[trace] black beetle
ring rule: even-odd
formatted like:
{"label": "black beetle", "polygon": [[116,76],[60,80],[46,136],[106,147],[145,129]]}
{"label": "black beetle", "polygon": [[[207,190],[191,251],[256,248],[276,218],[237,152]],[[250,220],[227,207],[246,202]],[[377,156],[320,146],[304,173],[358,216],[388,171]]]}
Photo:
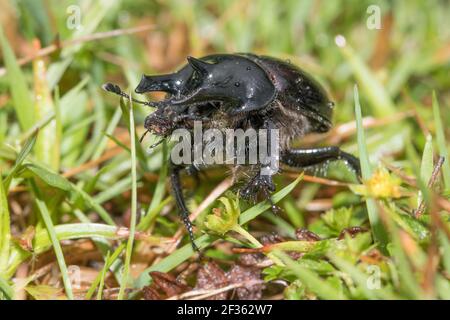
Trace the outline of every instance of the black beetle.
{"label": "black beetle", "polygon": [[[140,94],[152,91],[162,91],[168,93],[163,101],[150,102],[134,101],[158,108],[145,119],[145,128],[156,135],[167,137],[177,128],[192,129],[192,121],[201,120],[208,127],[243,129],[278,129],[280,138],[280,162],[288,166],[302,168],[316,165],[335,160],[344,160],[359,177],[360,168],[358,159],[334,146],[328,147],[304,149],[291,149],[289,144],[292,140],[314,132],[327,132],[332,126],[331,120],[334,103],[329,100],[323,88],[308,74],[289,62],[266,56],[244,53],[236,54],[214,54],[199,59],[188,57],[188,63],[178,71],[171,74],[151,76],[144,75],[135,91]],[[194,248],[196,249],[189,213],[185,203],[180,182],[180,171],[184,169],[192,170],[192,166],[171,165],[170,176],[173,190],[180,214],[187,229]],[[275,190],[271,175],[262,175],[258,172],[252,174],[248,182],[240,190],[240,194],[246,198],[254,197],[261,192],[270,200],[270,193]],[[108,83],[103,89],[129,98],[118,86]]]}

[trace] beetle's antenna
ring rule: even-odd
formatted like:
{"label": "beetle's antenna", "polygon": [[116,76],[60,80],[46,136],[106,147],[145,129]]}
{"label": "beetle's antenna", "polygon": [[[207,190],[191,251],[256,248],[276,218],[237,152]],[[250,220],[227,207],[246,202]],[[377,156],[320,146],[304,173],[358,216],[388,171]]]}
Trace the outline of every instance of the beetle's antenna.
{"label": "beetle's antenna", "polygon": [[130,100],[136,103],[145,105],[153,107],[158,107],[158,103],[154,102],[150,102],[142,101],[135,99],[131,97],[127,94],[121,90],[121,88],[117,85],[111,83],[107,83],[102,86],[102,88],[106,91],[111,92],[116,94],[128,100]]}

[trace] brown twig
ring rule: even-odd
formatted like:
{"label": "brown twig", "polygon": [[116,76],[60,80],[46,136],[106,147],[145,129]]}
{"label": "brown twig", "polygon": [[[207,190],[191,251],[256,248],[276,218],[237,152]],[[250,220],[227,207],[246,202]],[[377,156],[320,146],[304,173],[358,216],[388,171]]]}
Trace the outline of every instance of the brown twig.
{"label": "brown twig", "polygon": [[96,159],[86,162],[79,166],[74,168],[72,168],[66,171],[62,174],[65,178],[69,178],[87,170],[96,167],[100,164],[114,157],[124,151],[124,149],[120,147],[113,147],[105,152],[103,155]]}
{"label": "brown twig", "polygon": [[[303,174],[303,180],[305,181],[317,183],[324,185],[331,186],[349,186],[350,184],[351,183],[347,183],[329,179],[307,175]],[[287,172],[286,175],[287,176],[294,179],[298,178],[298,172]]]}

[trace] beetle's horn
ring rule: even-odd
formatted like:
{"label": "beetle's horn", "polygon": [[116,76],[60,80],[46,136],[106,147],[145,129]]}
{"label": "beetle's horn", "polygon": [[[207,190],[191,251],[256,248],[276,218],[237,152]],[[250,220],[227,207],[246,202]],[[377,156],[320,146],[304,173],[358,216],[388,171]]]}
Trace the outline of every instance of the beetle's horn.
{"label": "beetle's horn", "polygon": [[138,85],[135,90],[136,93],[141,94],[146,92],[155,91],[160,91],[167,92],[172,94],[177,92],[176,80],[173,74],[167,74],[163,75],[157,75],[153,76],[143,75]]}
{"label": "beetle's horn", "polygon": [[202,74],[208,74],[212,65],[206,62],[196,58],[189,56],[187,58],[188,62],[192,67],[195,70]]}

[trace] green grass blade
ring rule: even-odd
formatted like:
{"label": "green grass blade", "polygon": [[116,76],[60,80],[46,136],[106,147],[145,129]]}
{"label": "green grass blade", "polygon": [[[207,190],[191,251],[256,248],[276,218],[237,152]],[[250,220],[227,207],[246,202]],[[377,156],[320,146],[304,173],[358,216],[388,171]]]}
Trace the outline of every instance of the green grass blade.
{"label": "green grass blade", "polygon": [[8,115],[6,111],[4,110],[0,110],[0,145],[2,145],[5,141],[7,136],[8,130],[8,125],[7,127],[8,119]]}
{"label": "green grass blade", "polygon": [[[119,240],[123,238],[117,231],[118,231],[117,227],[98,223],[74,223],[70,224],[63,224],[55,226],[54,229],[59,241],[86,238],[100,238],[114,240]],[[33,248],[35,254],[39,254],[44,252],[50,248],[52,244],[51,240],[45,230],[36,232]],[[150,242],[152,238],[149,237]]]}
{"label": "green grass blade", "polygon": [[74,299],[71,282],[68,273],[67,267],[64,258],[63,251],[57,236],[55,230],[51,217],[50,213],[46,205],[41,196],[36,183],[32,180],[30,180],[30,184],[32,188],[36,198],[36,204],[40,212],[46,228],[53,247],[58,264],[60,269],[61,275],[66,293],[68,299],[72,300]]}
{"label": "green grass blade", "polygon": [[100,282],[98,288],[97,296],[97,300],[101,300],[103,291],[104,283],[108,268],[109,260],[110,256],[110,252],[108,251],[105,261],[105,264],[100,274],[101,275],[100,280]]}
{"label": "green grass blade", "polygon": [[444,184],[446,190],[450,190],[450,160],[445,138],[445,135],[441,115],[440,111],[440,107],[435,92],[433,92],[433,105],[434,121],[436,128],[436,138],[439,152],[440,156],[445,158],[442,169],[443,170]]}
{"label": "green grass blade", "polygon": [[[147,164],[147,158],[141,144],[137,144],[136,147],[136,154],[140,165],[144,171],[148,171],[149,170]],[[120,99],[120,106],[122,110],[122,114],[124,118],[128,128],[129,132],[131,132],[130,121],[130,108],[126,103],[125,105],[124,99]],[[139,139],[136,133],[134,127],[133,131],[134,131],[133,137],[135,141],[139,141]]]}
{"label": "green grass blade", "polygon": [[128,283],[129,270],[131,262],[131,257],[133,252],[134,238],[136,225],[137,211],[137,177],[136,148],[136,139],[133,106],[130,99],[129,118],[130,137],[131,143],[131,175],[132,179],[131,196],[131,207],[130,230],[130,234],[128,240],[124,265],[124,271],[122,277],[122,281],[119,292],[118,296],[118,300],[122,300],[124,297],[125,290]]}
{"label": "green grass blade", "polygon": [[53,112],[46,115],[45,118],[35,122],[33,126],[26,131],[21,134],[19,138],[21,142],[23,142],[29,139],[32,135],[37,134],[37,131],[49,124],[54,118],[55,120],[56,115]]}
{"label": "green grass blade", "polygon": [[[432,136],[430,135],[428,136],[427,137],[422,156],[420,168],[420,183],[425,185],[430,179],[432,175],[433,167],[434,169],[433,152],[433,145]],[[424,198],[423,192],[419,190],[418,205],[420,205],[420,204]]]}
{"label": "green grass blade", "polygon": [[93,199],[96,203],[103,203],[109,200],[113,199],[121,194],[130,190],[131,181],[131,177],[128,176],[124,178],[120,180],[119,180],[112,186],[110,188],[103,191],[94,196]]}
{"label": "green grass blade", "polygon": [[[60,155],[60,143],[58,131],[60,124],[56,123],[61,119],[56,117],[44,127],[40,129],[38,135],[34,151],[37,161],[50,168],[55,171],[59,171]],[[47,114],[53,113],[57,114],[50,90],[46,78],[46,70],[44,61],[41,59],[35,59],[33,62],[34,86],[34,106],[35,122],[40,121],[46,118]]]}
{"label": "green grass blade", "polygon": [[[124,238],[117,233],[117,227],[104,224],[94,223],[75,223],[71,224],[65,224],[54,226],[55,233],[59,241],[84,238],[97,238],[115,240],[120,240]],[[8,276],[12,274],[20,263],[24,261],[32,255],[32,253],[21,249],[17,244],[11,247],[9,263],[7,272]],[[52,242],[46,230],[39,230],[35,235],[33,247],[33,253],[37,255],[42,253],[51,248]],[[146,241],[156,244],[160,243],[160,239],[157,237],[153,237],[149,236]]]}
{"label": "green grass blade", "polygon": [[360,162],[362,175],[362,178],[366,180],[370,178],[372,174],[372,171],[370,163],[367,149],[364,129],[362,125],[362,115],[359,97],[358,88],[355,84],[354,91],[355,115],[356,119],[357,133],[357,137],[359,153]]}
{"label": "green grass blade", "polygon": [[146,231],[149,229],[156,218],[158,214],[168,203],[174,199],[170,196],[160,202],[156,207],[149,211],[147,213],[144,217],[143,216],[137,226],[137,230],[142,231]]}
{"label": "green grass blade", "polygon": [[426,183],[430,180],[434,166],[433,163],[433,144],[432,137],[430,134],[426,139],[426,143],[423,151],[420,169],[420,177],[422,181],[422,182]]}
{"label": "green grass blade", "polygon": [[0,23],[0,44],[2,48],[3,57],[7,71],[7,77],[12,98],[16,114],[23,132],[32,127],[35,121],[33,104],[28,86],[24,75],[17,61],[13,51],[9,43],[4,34],[2,25]]}
{"label": "green grass blade", "polygon": [[295,231],[296,229],[288,222],[278,215],[276,215],[271,212],[266,212],[262,214],[263,217],[269,221],[275,226],[276,226],[279,231],[281,235],[285,235],[291,237],[291,238],[295,238]]}
{"label": "green grass blade", "polygon": [[346,299],[342,292],[332,286],[324,280],[319,277],[316,273],[300,265],[293,260],[285,253],[281,251],[275,251],[274,253],[277,257],[281,259],[288,269],[292,271],[302,282],[310,290],[319,297],[323,299],[340,300]]}
{"label": "green grass blade", "polygon": [[122,112],[120,108],[117,108],[114,113],[107,127],[106,126],[105,134],[101,139],[96,148],[94,149],[93,154],[91,159],[93,160],[98,159],[105,150],[107,145],[108,138],[107,135],[112,135],[120,120],[122,115]]}
{"label": "green grass blade", "polygon": [[[113,264],[120,256],[122,252],[126,247],[126,243],[121,243],[116,249],[112,255],[110,255],[108,259],[105,259],[105,264],[104,268],[107,270],[110,269]],[[102,275],[102,273],[99,273],[94,280],[91,285],[87,293],[86,292],[85,300],[90,300],[95,292],[96,289],[99,285],[101,281]]]}
{"label": "green grass blade", "polygon": [[31,151],[36,141],[38,133],[38,131],[35,131],[33,135],[28,138],[21,150],[17,156],[16,160],[10,172],[7,177],[6,177],[4,182],[5,188],[5,190],[9,190],[10,185],[12,180],[15,176],[15,175],[18,171],[20,169],[21,165]]}
{"label": "green grass blade", "polygon": [[106,210],[99,204],[88,194],[83,190],[74,185],[72,185],[72,190],[73,188],[74,192],[78,193],[85,203],[87,205],[97,212],[98,214],[102,219],[104,221],[110,225],[116,225],[114,221]]}
{"label": "green grass blade", "polygon": [[[14,290],[4,278],[0,276],[0,293],[3,293],[4,297],[8,300],[10,300],[14,299]],[[0,301],[1,299],[1,294],[0,296]]]}
{"label": "green grass blade", "polygon": [[130,148],[120,141],[115,137],[114,136],[107,133],[105,133],[105,136],[109,139],[111,140],[117,145],[126,151],[126,152],[131,153],[131,152]]}
{"label": "green grass blade", "polygon": [[6,190],[3,183],[1,171],[0,172],[0,276],[2,276],[4,270],[7,268],[9,259],[10,251],[11,232],[10,231],[10,216],[7,197]]}
{"label": "green grass blade", "polygon": [[90,82],[88,86],[88,90],[92,98],[94,105],[93,115],[95,120],[94,125],[92,130],[92,134],[91,138],[82,154],[78,160],[79,163],[83,163],[87,161],[92,158],[93,154],[98,147],[101,142],[103,138],[104,132],[106,128],[106,124],[107,116],[105,106],[102,98],[99,92],[101,89],[97,87],[96,83]]}
{"label": "green grass blade", "polygon": [[355,52],[349,44],[344,44],[343,46],[339,46],[344,57],[351,67],[356,79],[370,102],[374,114],[379,117],[385,117],[395,113],[396,109],[388,93],[369,68]]}
{"label": "green grass blade", "polygon": [[70,182],[62,176],[40,165],[33,163],[28,163],[23,166],[30,172],[38,177],[44,182],[50,186],[65,191],[70,191],[72,187]]}
{"label": "green grass blade", "polygon": [[26,168],[50,186],[66,191],[72,192],[79,196],[80,198],[84,200],[85,204],[97,212],[102,219],[107,223],[111,225],[116,225],[112,219],[107,211],[100,205],[89,195],[83,190],[62,176],[55,173],[45,168],[33,163],[30,163],[25,165]]}
{"label": "green grass blade", "polygon": [[162,145],[162,152],[161,156],[162,158],[162,165],[159,174],[158,180],[155,189],[153,193],[153,198],[147,211],[146,215],[156,208],[161,202],[163,198],[165,190],[165,186],[167,178],[169,160],[168,162],[168,150],[167,141],[164,141]]}
{"label": "green grass blade", "polygon": [[[358,147],[361,167],[362,176],[363,180],[367,180],[372,176],[372,171],[367,150],[366,145],[365,135],[362,123],[362,116],[357,84],[354,88],[354,97],[355,109],[357,132]],[[372,229],[375,241],[378,241],[382,250],[385,251],[388,240],[386,232],[380,220],[378,212],[376,205],[375,200],[371,198],[367,198],[366,203],[370,224]]]}

